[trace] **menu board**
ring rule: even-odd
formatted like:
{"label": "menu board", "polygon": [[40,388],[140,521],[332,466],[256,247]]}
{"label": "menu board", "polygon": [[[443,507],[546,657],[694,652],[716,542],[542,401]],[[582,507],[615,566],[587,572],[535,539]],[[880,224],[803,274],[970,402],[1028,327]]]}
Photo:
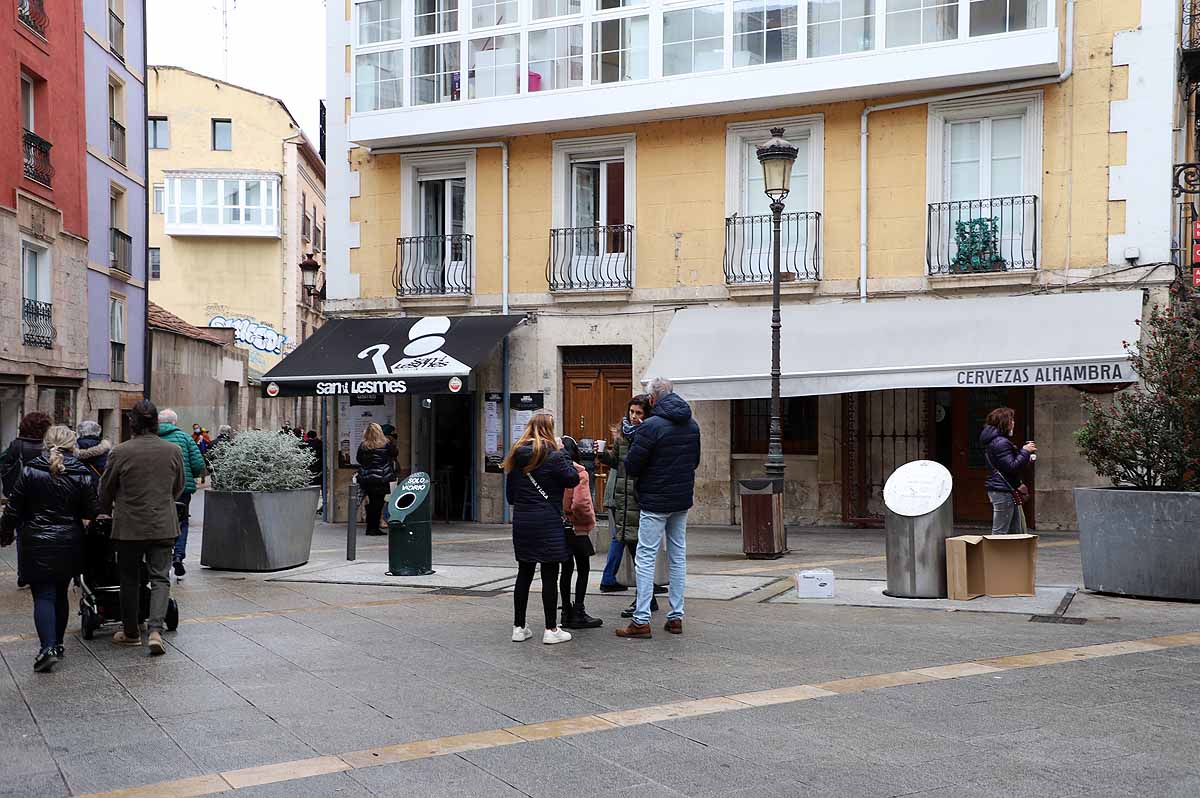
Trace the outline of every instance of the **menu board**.
{"label": "menu board", "polygon": [[502,447],[501,410],[503,395],[499,393],[486,393],[484,404],[484,462],[485,472],[492,473],[502,473],[501,465],[504,455]]}
{"label": "menu board", "polygon": [[519,440],[535,411],[544,408],[544,395],[540,393],[512,393],[510,397],[510,445],[515,443]]}

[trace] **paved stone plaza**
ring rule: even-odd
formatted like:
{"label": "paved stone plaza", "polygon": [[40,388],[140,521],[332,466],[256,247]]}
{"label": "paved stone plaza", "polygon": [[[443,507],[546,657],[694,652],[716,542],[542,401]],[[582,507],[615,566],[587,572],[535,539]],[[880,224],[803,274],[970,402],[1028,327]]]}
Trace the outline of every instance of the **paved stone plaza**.
{"label": "paved stone plaza", "polygon": [[[589,596],[588,610],[606,623],[560,646],[510,642],[513,563],[506,527],[435,527],[435,575],[422,582],[387,578],[384,539],[359,537],[359,561],[344,562],[344,529],[320,524],[309,566],[266,576],[205,571],[198,566],[200,535],[193,531],[187,579],[173,591],[185,620],[161,659],[111,645],[106,632],[85,644],[73,624],[65,662],[47,676],[31,672],[35,648],[28,592],[14,588],[14,549],[0,550],[0,796],[133,795],[358,796],[722,796],[1005,798],[1200,795],[1200,606],[1123,600],[1073,591],[1081,581],[1076,540],[1066,533],[1041,537],[1037,598],[888,606],[876,589],[885,571],[882,533],[857,530],[808,530],[793,533],[787,559],[753,563],[742,558],[736,529],[708,528],[690,531],[687,617],[682,638],[662,633],[659,613],[653,640],[618,640],[611,631],[633,593]],[[787,593],[799,564],[830,566],[839,580],[839,599],[800,602]],[[529,619],[540,617],[535,594]]]}

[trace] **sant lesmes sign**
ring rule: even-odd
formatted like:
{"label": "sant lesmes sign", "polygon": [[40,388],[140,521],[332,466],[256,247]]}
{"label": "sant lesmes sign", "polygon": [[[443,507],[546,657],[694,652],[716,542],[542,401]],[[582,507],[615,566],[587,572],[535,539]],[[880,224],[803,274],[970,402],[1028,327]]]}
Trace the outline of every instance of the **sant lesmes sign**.
{"label": "sant lesmes sign", "polygon": [[484,315],[478,316],[333,319],[325,323],[316,333],[262,377],[263,396],[311,396],[328,397],[422,393],[458,393],[464,389],[469,374],[524,317],[520,315]]}
{"label": "sant lesmes sign", "polygon": [[[1109,290],[1066,294],[934,300],[884,300],[785,307],[782,313],[781,392],[785,397],[910,388],[1017,386],[1129,382],[1135,380],[1123,343],[1138,340],[1143,292]],[[770,396],[770,308],[687,308],[676,313],[645,377],[666,376],[684,398],[702,400],[758,398]]]}

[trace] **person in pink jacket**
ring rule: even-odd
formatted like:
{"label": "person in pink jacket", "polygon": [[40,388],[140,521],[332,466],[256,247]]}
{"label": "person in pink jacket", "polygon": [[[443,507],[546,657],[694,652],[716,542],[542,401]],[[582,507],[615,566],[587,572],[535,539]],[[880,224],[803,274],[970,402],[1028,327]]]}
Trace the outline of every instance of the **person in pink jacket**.
{"label": "person in pink jacket", "polygon": [[[596,520],[587,471],[580,463],[580,450],[577,442],[568,435],[561,438],[561,448],[572,462],[580,478],[578,486],[564,490],[563,503],[563,518],[573,526],[573,534],[568,533],[568,559],[564,562],[560,582],[562,605],[561,627],[568,629],[596,628],[602,626],[602,620],[587,615],[584,603],[590,571],[590,558],[595,552],[589,535],[596,525]],[[571,579],[573,570],[577,573],[573,603],[571,593]]]}

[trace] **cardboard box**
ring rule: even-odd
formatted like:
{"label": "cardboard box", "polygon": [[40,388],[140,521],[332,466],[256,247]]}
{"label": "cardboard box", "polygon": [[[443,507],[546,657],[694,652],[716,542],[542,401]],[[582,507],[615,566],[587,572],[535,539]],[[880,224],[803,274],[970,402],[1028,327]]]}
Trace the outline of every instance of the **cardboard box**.
{"label": "cardboard box", "polygon": [[797,595],[801,598],[831,598],[835,596],[836,581],[833,572],[828,569],[813,569],[798,572],[796,576]]}
{"label": "cardboard box", "polygon": [[996,597],[1033,596],[1035,592],[1037,535],[1018,534],[1014,535],[965,535],[946,539],[948,598],[956,600],[970,600],[982,595]]}

